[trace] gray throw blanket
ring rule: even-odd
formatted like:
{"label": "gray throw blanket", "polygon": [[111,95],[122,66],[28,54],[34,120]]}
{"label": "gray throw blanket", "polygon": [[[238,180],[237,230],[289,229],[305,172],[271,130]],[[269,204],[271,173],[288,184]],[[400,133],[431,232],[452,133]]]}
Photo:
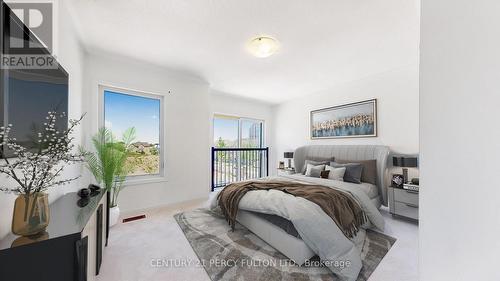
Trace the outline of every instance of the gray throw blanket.
{"label": "gray throw blanket", "polygon": [[217,196],[217,200],[222,212],[225,216],[234,231],[234,229],[239,203],[241,199],[248,191],[257,190],[278,190],[292,195],[297,197],[301,197],[318,205],[337,225],[347,238],[353,238],[359,230],[360,226],[367,221],[366,215],[356,201],[347,193],[321,185],[307,184],[296,182],[274,180],[265,182],[259,181],[249,181],[233,183],[225,187]]}

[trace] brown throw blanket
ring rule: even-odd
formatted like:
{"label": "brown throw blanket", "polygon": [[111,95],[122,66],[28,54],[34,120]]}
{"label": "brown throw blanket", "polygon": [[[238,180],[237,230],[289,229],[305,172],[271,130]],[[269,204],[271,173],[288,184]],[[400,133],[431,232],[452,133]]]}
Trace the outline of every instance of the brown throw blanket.
{"label": "brown throw blanket", "polygon": [[222,212],[234,231],[237,213],[240,200],[248,191],[257,190],[279,190],[297,197],[301,197],[317,204],[328,216],[332,218],[343,233],[349,238],[353,238],[358,231],[360,226],[366,221],[366,216],[359,205],[349,194],[326,186],[299,183],[295,182],[272,180],[274,181],[249,181],[233,183],[226,186],[218,195],[217,200]]}

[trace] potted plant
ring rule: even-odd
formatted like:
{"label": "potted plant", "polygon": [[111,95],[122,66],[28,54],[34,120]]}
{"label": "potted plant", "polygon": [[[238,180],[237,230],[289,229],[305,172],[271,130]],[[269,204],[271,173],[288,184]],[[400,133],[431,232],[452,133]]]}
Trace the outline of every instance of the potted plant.
{"label": "potted plant", "polygon": [[120,211],[117,202],[119,194],[123,187],[124,182],[127,175],[132,168],[131,165],[127,165],[127,159],[130,155],[130,147],[135,138],[135,128],[128,128],[123,134],[121,140],[117,140],[109,129],[102,127],[92,139],[95,152],[86,151],[81,149],[85,159],[87,167],[94,177],[98,184],[103,184],[105,189],[111,194],[110,211],[110,226],[115,225],[118,221]]}
{"label": "potted plant", "polygon": [[[18,143],[16,139],[9,136],[12,127],[11,123],[6,127],[0,127],[0,172],[15,183],[13,186],[0,186],[0,191],[17,194],[18,196],[15,201],[12,224],[12,233],[28,237],[34,237],[44,232],[49,223],[50,217],[47,190],[52,187],[65,185],[78,178],[60,179],[60,175],[68,165],[82,160],[81,153],[73,153],[74,147],[72,133],[82,120],[83,116],[76,120],[70,120],[68,128],[63,131],[58,131],[56,127],[56,119],[65,117],[65,113],[59,114],[52,110],[48,115],[41,131],[34,130],[35,134],[33,138],[34,144],[29,148]],[[12,151],[14,157],[10,158],[5,156],[7,150]]]}

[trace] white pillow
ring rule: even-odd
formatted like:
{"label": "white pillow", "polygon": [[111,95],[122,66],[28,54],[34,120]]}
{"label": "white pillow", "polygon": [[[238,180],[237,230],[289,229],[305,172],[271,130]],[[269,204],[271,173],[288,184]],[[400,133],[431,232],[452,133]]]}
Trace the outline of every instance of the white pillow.
{"label": "white pillow", "polygon": [[328,175],[328,179],[332,180],[343,181],[344,181],[343,179],[346,169],[346,167],[335,168],[327,165],[325,168],[325,171],[330,171]]}
{"label": "white pillow", "polygon": [[307,164],[306,169],[305,175],[307,176],[311,176],[311,173],[313,169],[315,169],[324,170],[326,165],[317,165]]}

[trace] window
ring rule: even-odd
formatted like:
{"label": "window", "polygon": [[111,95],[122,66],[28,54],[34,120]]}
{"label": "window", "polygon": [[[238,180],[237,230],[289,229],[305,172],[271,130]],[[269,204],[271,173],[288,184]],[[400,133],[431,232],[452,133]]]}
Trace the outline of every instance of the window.
{"label": "window", "polygon": [[240,119],[240,129],[241,127],[240,136],[240,148],[262,148],[264,144],[263,141],[263,121],[246,119]]}
{"label": "window", "polygon": [[126,160],[131,170],[127,176],[136,178],[154,176],[163,176],[163,156],[162,141],[163,123],[162,118],[163,98],[160,96],[133,91],[107,87],[101,87],[101,93],[103,102],[101,124],[111,131],[116,139],[120,140],[123,133],[129,128],[133,127],[136,131],[136,137],[132,143],[131,148],[131,156]]}
{"label": "window", "polygon": [[214,147],[223,148],[225,147],[230,148],[264,148],[264,121],[255,119],[234,117],[233,116],[215,115],[213,123]]}

